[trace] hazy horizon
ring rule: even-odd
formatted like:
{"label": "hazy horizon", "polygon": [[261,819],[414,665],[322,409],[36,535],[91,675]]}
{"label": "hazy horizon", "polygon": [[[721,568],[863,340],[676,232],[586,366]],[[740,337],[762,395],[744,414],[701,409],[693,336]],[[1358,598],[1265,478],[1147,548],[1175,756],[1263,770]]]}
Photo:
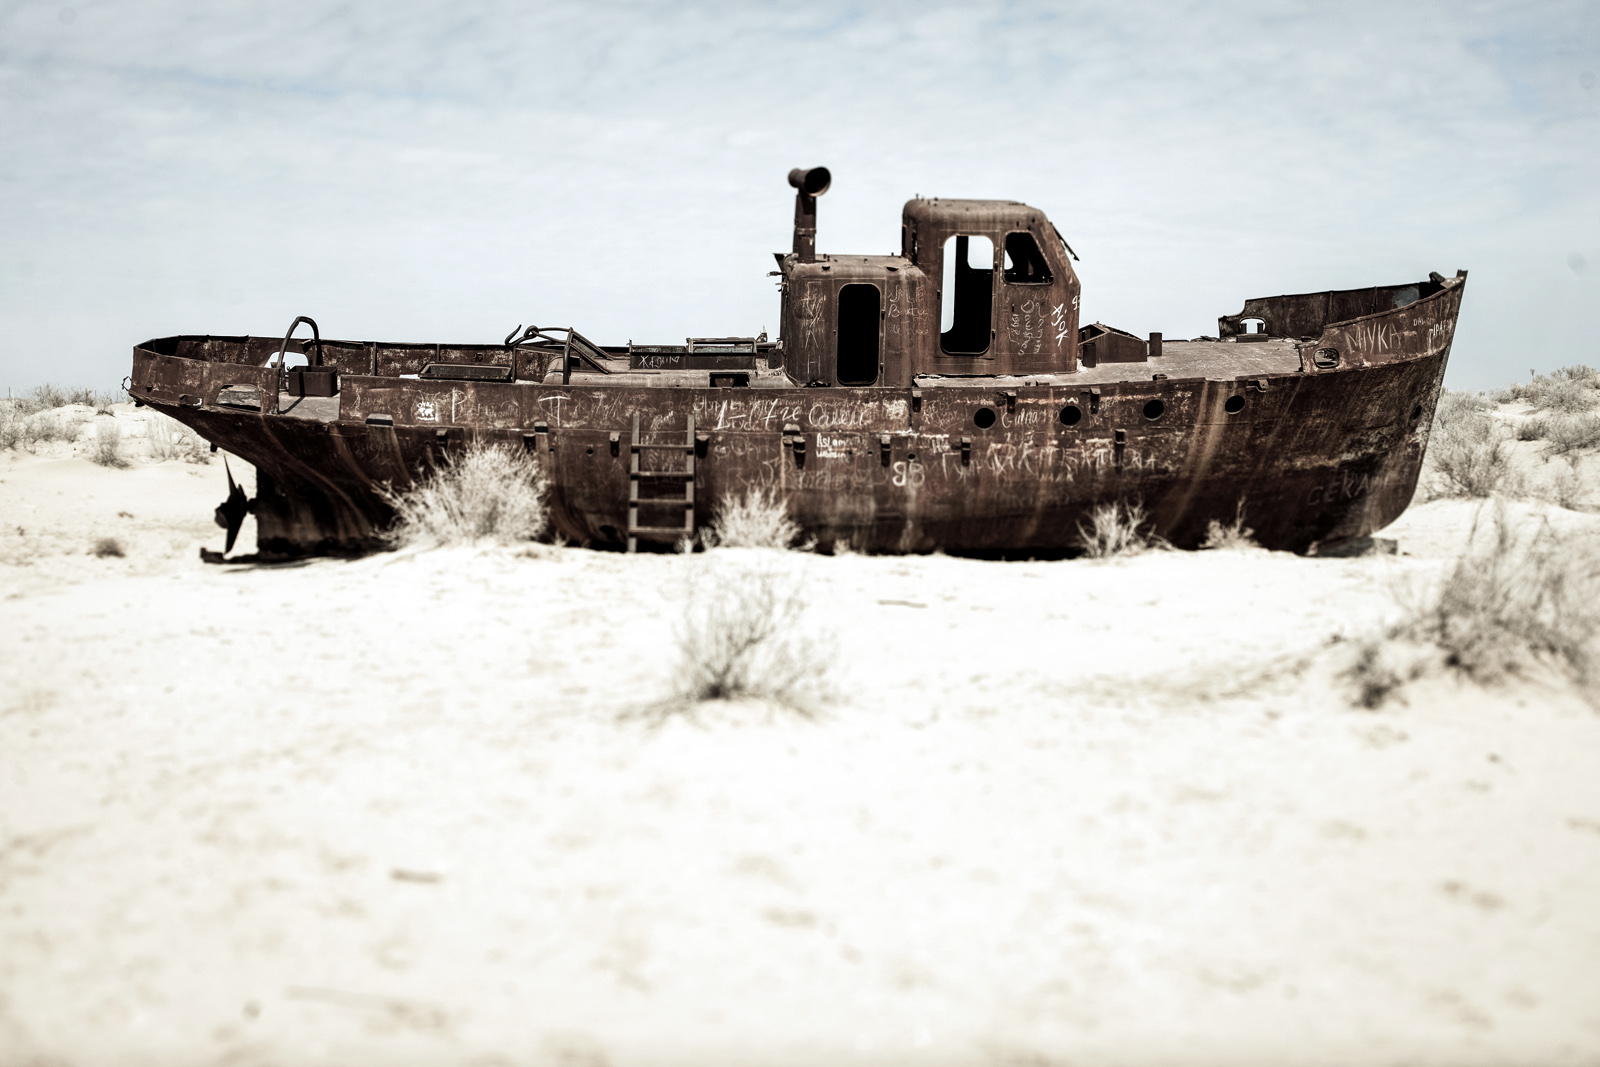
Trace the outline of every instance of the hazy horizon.
{"label": "hazy horizon", "polygon": [[1477,389],[1574,362],[1600,362],[1587,312],[1600,289],[1599,7],[1593,4],[1209,5],[584,3],[408,5],[287,3],[260,10],[152,1],[0,4],[0,130],[9,148],[0,170],[0,385],[112,384],[127,373],[134,343],[172,333],[280,335],[296,314],[315,316],[327,337],[496,342],[517,323],[571,325],[606,343],[778,329],[770,252],[789,247],[791,165],[829,165],[835,185],[820,203],[820,251],[896,252],[901,203],[915,195],[1017,198],[1045,210],[1081,256],[1085,320],[1180,337],[1210,333],[1249,296],[1398,282],[1471,270],[1447,383]]}

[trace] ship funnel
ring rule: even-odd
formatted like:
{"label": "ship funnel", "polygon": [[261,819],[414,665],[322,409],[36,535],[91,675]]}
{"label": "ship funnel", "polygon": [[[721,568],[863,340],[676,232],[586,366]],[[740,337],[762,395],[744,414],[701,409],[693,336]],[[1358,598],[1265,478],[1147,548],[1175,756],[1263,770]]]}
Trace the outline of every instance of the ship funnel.
{"label": "ship funnel", "polygon": [[796,198],[793,251],[801,262],[813,262],[815,257],[816,213],[816,198],[826,192],[831,182],[831,174],[826,167],[794,168],[789,173],[787,182],[797,190]]}

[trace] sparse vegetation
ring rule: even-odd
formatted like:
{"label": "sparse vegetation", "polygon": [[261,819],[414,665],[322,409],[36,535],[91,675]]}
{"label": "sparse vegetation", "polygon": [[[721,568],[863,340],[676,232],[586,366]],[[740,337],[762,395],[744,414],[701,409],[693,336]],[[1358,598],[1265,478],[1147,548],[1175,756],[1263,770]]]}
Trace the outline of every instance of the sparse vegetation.
{"label": "sparse vegetation", "polygon": [[111,537],[97,539],[92,550],[93,555],[99,558],[125,558],[125,550],[119,539]]}
{"label": "sparse vegetation", "polygon": [[119,399],[116,395],[88,389],[64,389],[48,384],[35,388],[23,396],[0,399],[0,449],[22,449],[32,452],[43,443],[76,441],[83,425],[92,415],[88,412],[69,410],[75,405],[86,406],[96,411],[103,411]]}
{"label": "sparse vegetation", "polygon": [[809,717],[826,697],[826,676],[831,657],[817,645],[817,638],[801,624],[806,607],[799,574],[789,569],[782,557],[740,553],[720,553],[685,560],[689,573],[684,611],[675,633],[678,655],[675,699],[657,709],[661,711],[681,711],[701,702],[755,698],[767,700]]}
{"label": "sparse vegetation", "polygon": [[152,413],[147,424],[147,440],[151,459],[158,462],[180,459],[188,463],[199,464],[209,463],[211,458],[209,447],[192,429],[174,419],[160,414]]}
{"label": "sparse vegetation", "polygon": [[1405,679],[1386,654],[1388,643],[1377,638],[1361,642],[1356,649],[1356,658],[1344,674],[1354,687],[1353,699],[1356,704],[1369,710],[1379,709],[1404,683]]}
{"label": "sparse vegetation", "polygon": [[1511,488],[1514,480],[1508,447],[1510,432],[1504,424],[1491,417],[1492,402],[1480,394],[1443,390],[1438,401],[1433,428],[1426,452],[1424,473],[1427,494],[1433,496],[1488,497]]}
{"label": "sparse vegetation", "polygon": [[[1560,535],[1544,520],[1530,533],[1519,534],[1503,502],[1496,502],[1486,528],[1475,520],[1469,549],[1437,586],[1409,606],[1405,618],[1385,634],[1383,641],[1366,643],[1347,675],[1357,686],[1357,701],[1375,708],[1401,683],[1400,673],[1390,662],[1389,652],[1396,644],[1431,648],[1441,655],[1443,665],[1485,684],[1526,673],[1536,664],[1560,670],[1587,688],[1595,675],[1594,644],[1600,632],[1600,560],[1592,543]],[[1414,677],[1423,669],[1414,664],[1409,674]]]}
{"label": "sparse vegetation", "polygon": [[106,418],[97,421],[90,454],[92,461],[101,466],[116,468],[127,468],[130,464],[123,450],[123,438],[121,429],[114,418]]}
{"label": "sparse vegetation", "polygon": [[1546,442],[1546,452],[1551,455],[1568,455],[1600,446],[1600,413],[1590,413],[1550,419],[1543,435]]}
{"label": "sparse vegetation", "polygon": [[1200,547],[1206,550],[1248,549],[1259,547],[1253,539],[1254,530],[1244,525],[1244,500],[1238,502],[1234,519],[1226,524],[1214,519],[1209,521],[1207,534]]}
{"label": "sparse vegetation", "polygon": [[544,533],[548,522],[544,501],[546,481],[536,461],[524,452],[502,445],[473,444],[464,454],[450,457],[443,466],[405,492],[385,489],[385,498],[397,514],[389,535],[396,546],[432,547],[486,541],[509,544],[534,540]]}
{"label": "sparse vegetation", "polygon": [[1517,424],[1515,432],[1516,439],[1523,442],[1538,441],[1546,439],[1550,433],[1551,421],[1548,417],[1536,416],[1520,420]]}
{"label": "sparse vegetation", "polygon": [[1535,410],[1569,414],[1583,412],[1595,407],[1600,400],[1600,371],[1582,364],[1564,367],[1545,375],[1534,375],[1528,383],[1517,383],[1507,389],[1496,393],[1496,399],[1505,398],[1500,402],[1527,401]]}
{"label": "sparse vegetation", "polygon": [[701,538],[707,547],[788,549],[795,544],[802,531],[790,516],[786,504],[773,489],[750,489],[743,497],[724,495],[718,503],[715,516]]}
{"label": "sparse vegetation", "polygon": [[1091,512],[1087,526],[1080,522],[1077,528],[1077,545],[1087,557],[1099,559],[1134,554],[1162,544],[1147,531],[1146,527],[1150,525],[1142,503],[1118,501],[1095,506]]}
{"label": "sparse vegetation", "polygon": [[19,448],[32,452],[42,443],[75,441],[87,416],[75,412],[44,411],[28,412],[25,406],[14,403],[0,408],[0,448],[12,449]]}

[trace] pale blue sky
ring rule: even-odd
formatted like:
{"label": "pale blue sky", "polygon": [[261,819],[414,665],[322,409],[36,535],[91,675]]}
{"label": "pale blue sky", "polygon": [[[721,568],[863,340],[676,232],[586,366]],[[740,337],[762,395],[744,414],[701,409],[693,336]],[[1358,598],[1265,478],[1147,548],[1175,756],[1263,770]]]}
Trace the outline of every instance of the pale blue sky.
{"label": "pale blue sky", "polygon": [[128,3],[0,2],[0,387],[54,382],[108,386],[126,373],[133,343],[170,332],[280,334],[296,314],[314,315],[330,337],[497,341],[517,323],[574,325],[603,343],[746,332],[778,325],[770,252],[788,248],[792,201],[783,176],[792,165],[828,164],[835,184],[820,205],[820,250],[877,253],[897,250],[900,205],[913,194],[1020,198],[1047,211],[1080,254],[1086,315],[1140,333],[1207,334],[1248,296],[1404,281],[1465,267],[1472,271],[1449,382],[1479,388],[1571,362],[1600,363],[1600,331],[1591,320],[1600,284],[1600,4],[1258,4],[614,3]]}

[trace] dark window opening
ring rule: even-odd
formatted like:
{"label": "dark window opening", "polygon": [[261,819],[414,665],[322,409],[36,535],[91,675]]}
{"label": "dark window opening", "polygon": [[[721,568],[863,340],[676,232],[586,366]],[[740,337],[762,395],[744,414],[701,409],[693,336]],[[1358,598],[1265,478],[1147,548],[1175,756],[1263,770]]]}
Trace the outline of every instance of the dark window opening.
{"label": "dark window opening", "polygon": [[1082,417],[1081,410],[1075,405],[1069,404],[1061,410],[1059,417],[1060,421],[1066,426],[1070,426],[1074,425],[1080,421]]}
{"label": "dark window opening", "polygon": [[1044,284],[1052,281],[1052,276],[1047,263],[1032,234],[1025,232],[1012,232],[1005,237],[1005,261],[1004,278],[1008,283],[1021,284]]}
{"label": "dark window opening", "polygon": [[1244,409],[1245,403],[1244,397],[1236,394],[1228,398],[1224,405],[1225,412],[1229,414],[1236,414]]}
{"label": "dark window opening", "polygon": [[994,425],[996,418],[996,414],[993,409],[986,407],[979,408],[974,416],[974,424],[981,429],[986,429]]}
{"label": "dark window opening", "polygon": [[948,354],[976,355],[987,351],[990,345],[992,326],[993,243],[988,237],[960,235],[951,238],[945,242],[943,281],[941,296],[941,349]]}
{"label": "dark window opening", "polygon": [[1164,412],[1165,408],[1164,402],[1159,399],[1152,399],[1144,405],[1143,412],[1146,419],[1151,420],[1155,420],[1160,418]]}
{"label": "dark window opening", "polygon": [[878,378],[881,297],[878,287],[870,284],[849,284],[841,287],[838,308],[837,355],[836,376],[838,383],[845,386],[862,386],[874,384]]}

